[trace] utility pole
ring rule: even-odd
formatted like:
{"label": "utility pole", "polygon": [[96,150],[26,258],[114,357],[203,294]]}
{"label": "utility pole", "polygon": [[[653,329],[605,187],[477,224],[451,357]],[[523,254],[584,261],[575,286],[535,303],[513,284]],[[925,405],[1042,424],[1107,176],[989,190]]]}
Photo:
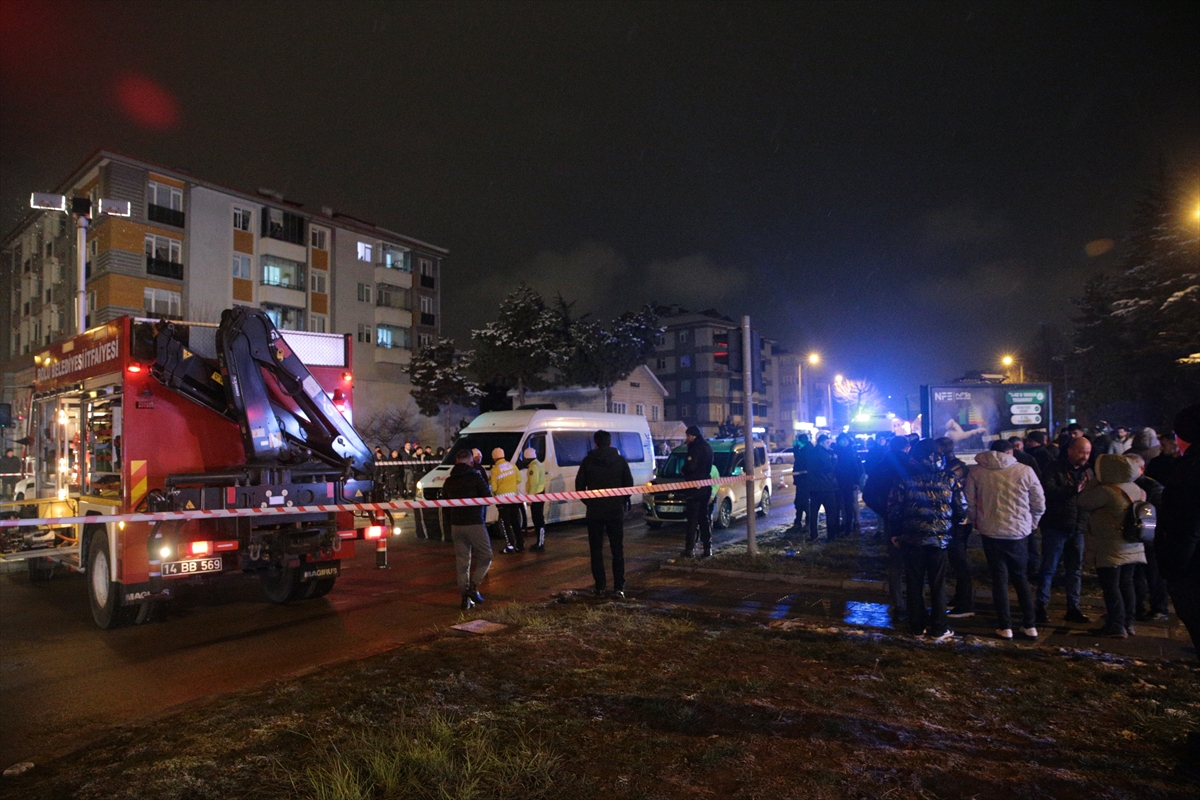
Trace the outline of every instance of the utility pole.
{"label": "utility pole", "polygon": [[752,337],[750,323],[750,318],[747,314],[743,319],[742,329],[744,417],[744,457],[746,481],[747,535],[748,554],[752,556],[757,556],[754,492],[756,467],[753,445],[753,367],[755,362],[752,351]]}

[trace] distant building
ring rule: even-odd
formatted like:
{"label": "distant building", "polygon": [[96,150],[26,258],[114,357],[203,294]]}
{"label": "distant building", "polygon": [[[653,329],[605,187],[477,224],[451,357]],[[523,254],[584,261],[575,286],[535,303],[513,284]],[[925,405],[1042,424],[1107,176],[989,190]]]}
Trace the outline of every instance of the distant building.
{"label": "distant building", "polygon": [[[668,419],[699,426],[707,436],[715,436],[721,423],[728,422],[742,426],[745,400],[742,374],[730,372],[729,363],[730,347],[741,347],[740,324],[712,309],[700,312],[691,312],[677,307],[660,309],[660,322],[666,329],[649,366],[667,389],[666,414]],[[756,427],[766,427],[768,436],[779,430],[781,421],[776,414],[778,373],[773,340],[762,338],[760,351],[764,393],[752,395],[752,407]],[[790,422],[786,435],[790,437]]]}
{"label": "distant building", "polygon": [[[641,365],[611,388],[611,408],[606,401],[604,390],[598,387],[568,387],[539,391],[526,390],[525,401],[527,405],[552,404],[563,410],[606,412],[644,416],[648,421],[652,435],[656,441],[679,439],[677,423],[667,423],[664,413],[667,391],[661,382],[647,366]],[[515,400],[517,394],[516,390],[510,390],[507,395]]]}
{"label": "distant building", "polygon": [[[222,310],[235,304],[261,306],[279,328],[352,334],[356,419],[407,400],[410,384],[403,370],[414,350],[435,340],[440,330],[441,276],[448,250],[326,208],[314,212],[274,191],[261,189],[253,193],[225,187],[183,171],[99,149],[53,191],[72,197],[101,198],[128,201],[133,209],[129,219],[93,214],[87,240],[86,292],[89,327],[125,314],[216,322]],[[12,401],[15,387],[32,382],[22,374],[31,367],[33,356],[48,344],[76,334],[77,263],[74,221],[62,212],[31,211],[0,242],[0,282],[7,295],[0,304],[0,401]]]}

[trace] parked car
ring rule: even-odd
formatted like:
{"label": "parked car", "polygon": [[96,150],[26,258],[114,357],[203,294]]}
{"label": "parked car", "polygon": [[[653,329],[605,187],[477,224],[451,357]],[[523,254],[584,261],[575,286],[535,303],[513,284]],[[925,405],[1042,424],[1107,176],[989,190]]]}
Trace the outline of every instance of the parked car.
{"label": "parked car", "polygon": [[[717,495],[712,507],[713,527],[719,529],[727,528],[732,521],[747,516],[746,487],[744,482],[719,485]],[[659,528],[665,523],[686,521],[685,499],[682,492],[663,492],[646,495],[644,503],[645,517],[648,527]],[[754,507],[758,516],[765,516],[770,507],[771,489],[771,471],[765,443],[755,439],[753,443],[754,455],[754,495],[750,505]],[[714,453],[714,463],[721,477],[745,476],[744,439],[709,439]],[[666,484],[679,481],[687,454],[686,445],[674,449],[653,483]]]}

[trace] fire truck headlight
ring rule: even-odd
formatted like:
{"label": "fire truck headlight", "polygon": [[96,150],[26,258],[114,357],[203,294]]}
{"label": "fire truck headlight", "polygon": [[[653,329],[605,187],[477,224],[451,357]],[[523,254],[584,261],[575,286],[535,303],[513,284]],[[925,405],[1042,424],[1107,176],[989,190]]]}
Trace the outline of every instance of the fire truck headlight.
{"label": "fire truck headlight", "polygon": [[168,546],[164,546],[160,549],[159,553],[162,558],[169,558],[171,554],[171,548]]}

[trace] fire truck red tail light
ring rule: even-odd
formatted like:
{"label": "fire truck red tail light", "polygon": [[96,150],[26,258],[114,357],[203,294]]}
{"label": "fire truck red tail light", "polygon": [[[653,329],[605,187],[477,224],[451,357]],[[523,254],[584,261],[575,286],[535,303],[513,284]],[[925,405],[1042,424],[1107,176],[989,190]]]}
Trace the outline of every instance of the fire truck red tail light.
{"label": "fire truck red tail light", "polygon": [[213,542],[209,541],[194,541],[190,543],[190,554],[194,556],[206,556],[211,554],[213,550]]}
{"label": "fire truck red tail light", "polygon": [[352,373],[348,372],[344,372],[342,376],[342,380],[347,383],[352,382],[353,378]]}
{"label": "fire truck red tail light", "polygon": [[334,391],[332,399],[335,406],[339,412],[344,412],[346,408],[345,394],[339,389]]}
{"label": "fire truck red tail light", "polygon": [[364,529],[364,538],[369,540],[382,538],[384,528],[380,525],[372,525]]}

